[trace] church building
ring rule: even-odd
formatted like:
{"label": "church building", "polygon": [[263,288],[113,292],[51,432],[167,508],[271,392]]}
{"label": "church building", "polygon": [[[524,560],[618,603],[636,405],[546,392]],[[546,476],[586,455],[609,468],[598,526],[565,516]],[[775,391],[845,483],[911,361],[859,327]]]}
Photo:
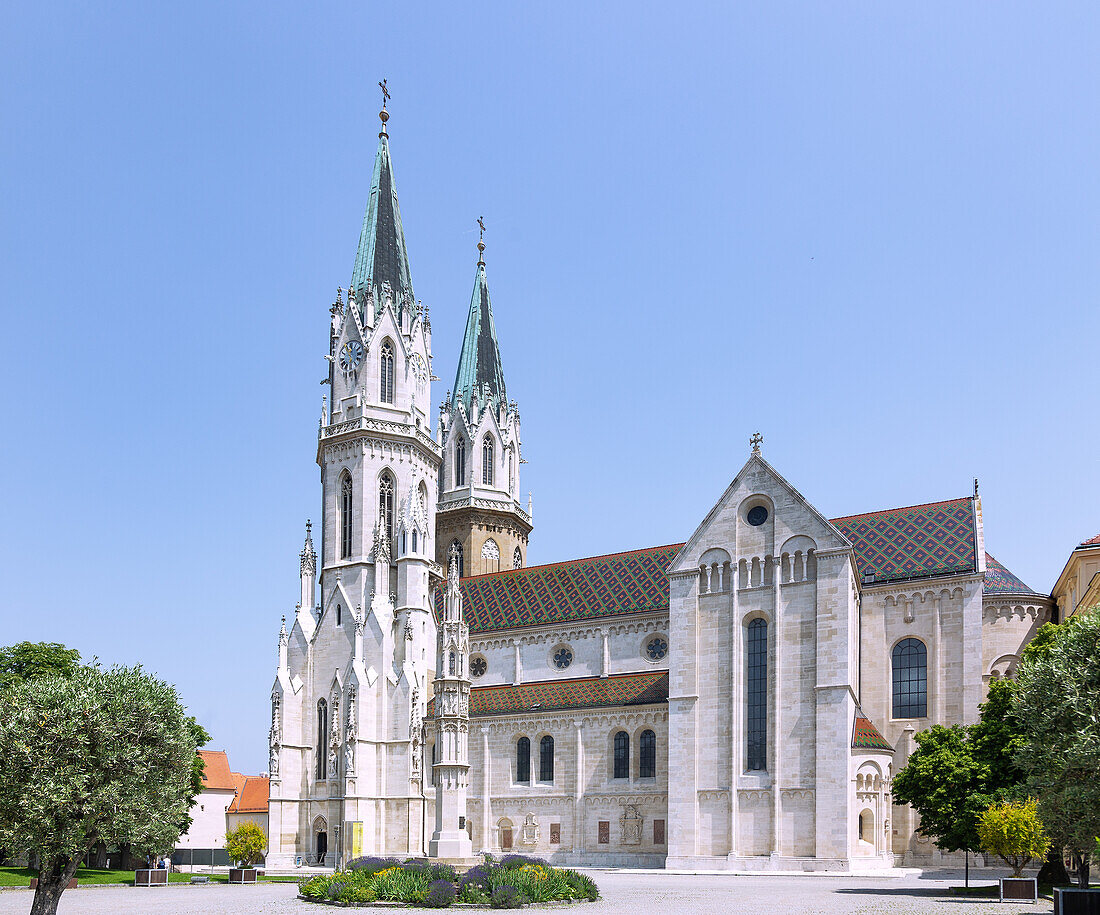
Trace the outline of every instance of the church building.
{"label": "church building", "polygon": [[350,287],[331,305],[328,332],[328,396],[320,417],[316,458],[321,471],[321,522],[316,535],[308,523],[299,562],[302,589],[293,618],[281,627],[270,724],[270,866],[339,862],[364,854],[464,859],[482,852],[523,852],[570,864],[746,869],[841,870],[939,861],[910,808],[892,804],[891,777],[905,762],[916,732],[934,724],[973,723],[991,679],[1012,675],[1027,641],[1051,615],[1051,599],[1030,589],[986,551],[979,492],[913,506],[828,518],[764,459],[761,436],[753,435],[745,462],[693,532],[669,531],[670,544],[544,565],[528,565],[532,504],[520,505],[521,432],[518,404],[508,399],[481,242],[455,381],[431,427],[432,335],[428,312],[414,296],[383,108],[374,169]]}

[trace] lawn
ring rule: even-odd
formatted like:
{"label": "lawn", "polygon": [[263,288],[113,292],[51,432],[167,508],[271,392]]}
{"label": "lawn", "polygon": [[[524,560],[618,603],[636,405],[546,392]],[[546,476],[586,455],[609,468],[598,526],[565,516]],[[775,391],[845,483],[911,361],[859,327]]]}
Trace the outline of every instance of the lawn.
{"label": "lawn", "polygon": [[[134,880],[134,870],[113,870],[86,868],[80,868],[76,876],[78,884],[132,884]],[[0,867],[0,887],[22,887],[28,885],[30,879],[37,876],[37,872],[26,868]],[[266,882],[296,882],[297,876],[264,876],[259,879]],[[170,873],[169,880],[173,883],[189,883],[192,875],[185,873]],[[215,873],[208,875],[211,883],[228,883],[228,875],[224,873]]]}

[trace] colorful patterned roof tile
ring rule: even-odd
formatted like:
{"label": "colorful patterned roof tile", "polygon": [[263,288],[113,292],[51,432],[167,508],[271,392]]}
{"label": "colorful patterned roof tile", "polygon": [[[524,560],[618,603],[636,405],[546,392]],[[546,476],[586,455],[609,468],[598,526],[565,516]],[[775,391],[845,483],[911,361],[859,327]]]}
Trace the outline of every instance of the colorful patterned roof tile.
{"label": "colorful patterned roof tile", "polygon": [[855,549],[858,572],[861,578],[874,574],[874,583],[975,571],[976,543],[972,498],[952,500],[845,517],[831,521],[852,543]]}
{"label": "colorful patterned roof tile", "polygon": [[[570,709],[626,706],[667,702],[669,687],[668,671],[645,671],[638,673],[610,676],[534,682],[512,686],[504,685],[498,686],[476,687],[471,690],[470,713],[472,717],[500,714]],[[434,716],[434,699],[428,704],[428,717]]]}
{"label": "colorful patterned roof tile", "polygon": [[472,634],[504,629],[668,609],[668,580],[665,571],[682,545],[665,546],[472,577],[462,580],[464,612]]}
{"label": "colorful patterned roof tile", "polygon": [[1033,590],[987,552],[984,593],[989,594],[1036,594]]}
{"label": "colorful patterned roof tile", "polygon": [[861,710],[857,709],[854,725],[851,745],[852,749],[893,751],[893,747],[889,744],[871,720],[864,715]]}

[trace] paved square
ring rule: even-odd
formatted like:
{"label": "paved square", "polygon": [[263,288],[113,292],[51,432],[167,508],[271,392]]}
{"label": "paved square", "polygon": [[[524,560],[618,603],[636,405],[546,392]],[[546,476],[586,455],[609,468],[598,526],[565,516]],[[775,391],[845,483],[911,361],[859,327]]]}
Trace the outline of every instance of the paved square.
{"label": "paved square", "polygon": [[[588,871],[597,881],[605,898],[595,904],[577,904],[577,915],[640,915],[704,913],[804,913],[808,915],[927,915],[938,913],[958,915],[1014,915],[1052,912],[1051,902],[1042,899],[1037,905],[1003,904],[988,900],[964,899],[947,895],[947,888],[962,880],[925,879],[913,876],[887,878],[684,875],[630,871]],[[263,884],[251,887],[173,885],[167,888],[89,887],[64,893],[58,915],[198,915],[205,912],[229,915],[281,915],[286,912],[310,915],[342,911],[298,901],[294,884]],[[29,912],[32,897],[28,891],[0,892],[0,915]],[[431,912],[439,910],[401,909],[389,911]]]}

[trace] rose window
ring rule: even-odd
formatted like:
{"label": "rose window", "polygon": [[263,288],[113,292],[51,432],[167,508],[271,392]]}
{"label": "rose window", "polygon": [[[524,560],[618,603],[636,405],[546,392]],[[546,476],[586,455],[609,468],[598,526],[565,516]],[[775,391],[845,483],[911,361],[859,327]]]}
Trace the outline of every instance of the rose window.
{"label": "rose window", "polygon": [[655,636],[646,643],[646,655],[650,660],[657,661],[664,659],[668,651],[668,642],[663,636]]}
{"label": "rose window", "polygon": [[571,665],[573,658],[573,654],[570,648],[566,646],[562,646],[557,649],[553,656],[553,661],[556,668],[561,669],[566,669]]}
{"label": "rose window", "polygon": [[480,656],[476,656],[471,659],[469,667],[471,675],[475,678],[479,678],[485,674],[487,670],[487,662],[485,658]]}

